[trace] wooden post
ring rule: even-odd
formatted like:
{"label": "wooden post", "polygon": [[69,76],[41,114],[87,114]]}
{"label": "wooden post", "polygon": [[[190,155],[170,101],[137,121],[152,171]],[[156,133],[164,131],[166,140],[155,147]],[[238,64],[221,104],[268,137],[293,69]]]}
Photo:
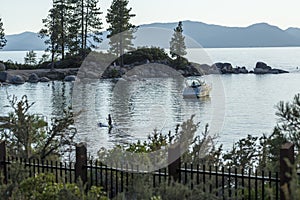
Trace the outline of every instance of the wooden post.
{"label": "wooden post", "polygon": [[168,168],[169,176],[171,179],[172,177],[174,181],[180,181],[180,172],[181,162],[180,145],[178,145],[174,147],[171,146],[168,150],[168,164],[169,162]]}
{"label": "wooden post", "polygon": [[[280,199],[283,200],[287,200],[285,197],[286,194],[290,194],[290,183],[292,175],[293,167],[288,164],[286,160],[289,160],[290,164],[293,165],[294,165],[295,161],[294,150],[294,144],[290,143],[283,144],[280,150],[280,187],[281,185],[280,192]],[[282,187],[285,185],[287,185],[288,191],[284,191]],[[290,176],[287,175],[290,174]]]}
{"label": "wooden post", "polygon": [[83,143],[81,143],[76,146],[76,155],[75,172],[75,177],[76,181],[77,181],[79,177],[80,177],[84,185],[85,184],[87,183],[87,149],[85,144]]}
{"label": "wooden post", "polygon": [[6,159],[6,145],[5,141],[0,141],[0,172],[4,173],[3,174],[4,180],[3,180],[6,185],[7,182],[7,174]]}

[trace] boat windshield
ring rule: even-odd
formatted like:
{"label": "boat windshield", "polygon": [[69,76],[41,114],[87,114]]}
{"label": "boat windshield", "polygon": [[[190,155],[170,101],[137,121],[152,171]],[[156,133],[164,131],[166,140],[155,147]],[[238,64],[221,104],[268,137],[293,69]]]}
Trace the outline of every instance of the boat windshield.
{"label": "boat windshield", "polygon": [[201,86],[205,84],[205,82],[201,80],[196,79],[194,80],[188,80],[186,83],[187,86],[193,87],[197,87]]}

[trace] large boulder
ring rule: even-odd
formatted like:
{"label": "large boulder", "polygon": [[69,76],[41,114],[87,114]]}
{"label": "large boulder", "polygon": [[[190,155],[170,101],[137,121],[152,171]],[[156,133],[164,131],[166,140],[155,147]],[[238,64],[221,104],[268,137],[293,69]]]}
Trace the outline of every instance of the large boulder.
{"label": "large boulder", "polygon": [[15,84],[24,84],[25,83],[25,79],[21,76],[19,75],[15,75],[14,77],[13,75],[9,81],[10,83]]}
{"label": "large boulder", "polygon": [[68,75],[70,76],[66,76],[64,79],[64,81],[68,82],[72,82],[76,80],[76,76],[72,75]]}
{"label": "large boulder", "polygon": [[258,62],[257,61],[256,66],[255,68],[260,69],[262,69],[266,71],[273,69],[265,63],[263,62]]}
{"label": "large boulder", "polygon": [[12,76],[8,73],[6,72],[0,72],[0,82],[7,82],[7,80],[11,79]]}
{"label": "large boulder", "polygon": [[28,78],[28,82],[33,83],[37,83],[39,80],[39,78],[37,74],[33,73],[31,74],[30,74]]}
{"label": "large boulder", "polygon": [[220,72],[222,74],[230,74],[235,73],[235,71],[231,63],[216,63],[211,67],[217,67],[217,68]]}
{"label": "large boulder", "polygon": [[212,66],[218,67],[216,68],[221,69],[223,68],[223,63],[218,62],[220,63],[216,63]]}
{"label": "large boulder", "polygon": [[271,73],[272,68],[265,63],[263,62],[258,62],[257,61],[256,66],[254,69],[254,74],[267,74]]}
{"label": "large boulder", "polygon": [[6,66],[2,63],[0,63],[0,72],[5,71],[6,70]]}

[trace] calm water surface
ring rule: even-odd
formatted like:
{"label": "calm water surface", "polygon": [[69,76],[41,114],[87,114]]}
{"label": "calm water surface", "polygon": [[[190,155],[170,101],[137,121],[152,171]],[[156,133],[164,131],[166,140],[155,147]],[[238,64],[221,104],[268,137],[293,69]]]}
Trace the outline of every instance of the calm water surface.
{"label": "calm water surface", "polygon": [[[213,124],[216,119],[221,123],[217,125],[220,129],[213,127],[211,133],[219,135],[219,143],[223,143],[225,149],[231,148],[233,142],[250,134],[259,136],[263,133],[270,134],[276,123],[276,106],[280,100],[288,101],[292,99],[295,94],[300,92],[300,74],[297,69],[300,65],[300,48],[250,48],[248,49],[211,49],[207,50],[213,62],[222,61],[227,61],[239,66],[245,66],[249,69],[253,69],[257,60],[266,61],[269,65],[291,71],[293,73],[278,75],[264,75],[260,76],[251,74],[243,75],[209,75],[204,78],[214,86],[210,98],[196,100],[182,98],[182,91],[184,87],[184,81],[175,80],[171,78],[165,79],[151,79],[136,81],[117,82],[110,80],[104,80],[91,84],[87,84],[79,88],[82,96],[73,97],[82,100],[82,104],[85,110],[78,122],[79,130],[78,140],[84,140],[88,142],[89,150],[94,154],[100,147],[110,147],[119,143],[127,143],[138,139],[145,140],[150,132],[155,128],[166,133],[170,130],[174,130],[176,125],[191,117],[195,113],[195,121],[201,122],[198,133],[200,135],[205,123]],[[26,93],[30,101],[36,102],[32,109],[32,113],[39,113],[50,117],[62,115],[62,109],[72,104],[72,89],[75,83],[52,82],[52,83],[25,84],[20,86],[9,86],[0,88],[0,115],[5,114],[11,110],[8,106],[6,93],[20,97]],[[116,127],[110,132],[105,128],[98,128],[97,122],[107,123],[106,119],[110,112]],[[220,104],[225,104],[224,118],[214,109]],[[213,83],[222,83],[225,96],[224,99]],[[189,57],[196,62],[197,56],[197,50],[190,50]],[[116,88],[120,83],[127,86],[122,89],[122,97]],[[89,91],[97,91],[92,93]]]}

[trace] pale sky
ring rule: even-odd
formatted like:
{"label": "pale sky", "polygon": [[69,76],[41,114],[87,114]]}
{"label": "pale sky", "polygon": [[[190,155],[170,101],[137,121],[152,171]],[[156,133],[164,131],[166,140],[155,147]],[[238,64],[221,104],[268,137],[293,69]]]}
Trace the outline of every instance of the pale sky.
{"label": "pale sky", "polygon": [[[216,0],[140,0],[129,0],[132,8],[132,13],[136,14],[136,17],[132,19],[132,23],[136,25],[152,23],[153,22],[176,22],[184,20],[200,21],[205,23],[229,26],[238,26],[245,27],[255,23],[264,22],[278,26],[283,29],[290,27],[300,27],[300,0]],[[52,0],[0,0],[0,16],[3,21],[6,34],[14,34],[29,31],[38,32],[42,27],[42,19],[46,17],[51,6]],[[100,0],[100,7],[104,13],[102,17],[105,28],[107,27],[105,20],[106,11],[113,0]]]}

